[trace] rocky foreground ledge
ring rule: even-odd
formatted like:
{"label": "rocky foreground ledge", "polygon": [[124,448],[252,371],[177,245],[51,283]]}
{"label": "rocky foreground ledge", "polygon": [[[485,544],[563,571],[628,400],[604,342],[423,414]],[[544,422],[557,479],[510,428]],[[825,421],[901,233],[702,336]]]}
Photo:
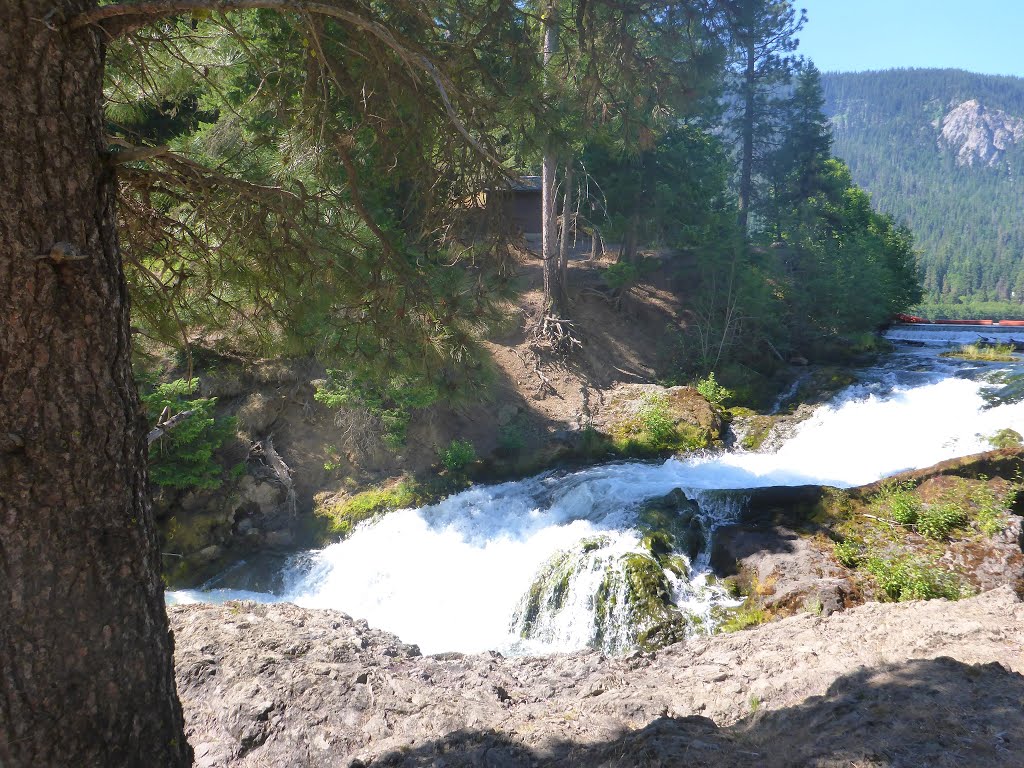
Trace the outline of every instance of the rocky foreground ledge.
{"label": "rocky foreground ledge", "polygon": [[176,640],[178,686],[198,766],[534,766],[1022,766],[1024,756],[1024,604],[1006,587],[961,602],[874,603],[827,617],[804,614],[743,632],[689,641],[654,653],[609,659],[595,652],[532,658],[504,658],[499,654],[421,656],[416,647],[338,612],[306,610],[283,604],[186,605],[168,608]]}

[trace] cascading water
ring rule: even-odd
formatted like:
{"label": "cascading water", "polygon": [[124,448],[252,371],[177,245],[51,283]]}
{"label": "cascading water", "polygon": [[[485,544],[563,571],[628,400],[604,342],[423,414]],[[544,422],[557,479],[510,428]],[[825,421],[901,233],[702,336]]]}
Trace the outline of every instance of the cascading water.
{"label": "cascading water", "polygon": [[[234,599],[287,600],[307,607],[340,609],[420,645],[425,652],[499,650],[511,653],[564,651],[589,646],[616,653],[652,639],[670,639],[709,625],[729,598],[710,576],[707,541],[719,524],[735,519],[741,499],[720,490],[814,483],[845,487],[866,483],[892,473],[988,449],[987,437],[1006,427],[1024,433],[1024,402],[1015,396],[1004,401],[1006,367],[941,360],[925,349],[893,356],[885,366],[862,371],[860,380],[799,425],[793,436],[774,453],[724,453],[649,463],[616,463],[569,473],[550,473],[517,482],[475,487],[433,506],[397,511],[358,529],[345,541],[290,559],[273,593],[218,588],[168,593],[170,602]],[[235,575],[210,586],[248,586]]]}

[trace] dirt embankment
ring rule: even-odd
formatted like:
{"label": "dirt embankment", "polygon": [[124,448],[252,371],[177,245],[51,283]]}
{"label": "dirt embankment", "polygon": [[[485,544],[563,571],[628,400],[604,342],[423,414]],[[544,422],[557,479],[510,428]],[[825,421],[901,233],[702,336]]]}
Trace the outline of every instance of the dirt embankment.
{"label": "dirt embankment", "polygon": [[608,659],[594,652],[538,658],[504,658],[497,654],[420,656],[417,649],[344,614],[277,605],[182,606],[169,609],[176,640],[177,680],[198,767],[231,766],[659,766],[1021,766],[1024,759],[1024,604],[1005,586],[969,600],[866,605],[827,617],[804,613],[750,631],[691,640],[654,653]]}

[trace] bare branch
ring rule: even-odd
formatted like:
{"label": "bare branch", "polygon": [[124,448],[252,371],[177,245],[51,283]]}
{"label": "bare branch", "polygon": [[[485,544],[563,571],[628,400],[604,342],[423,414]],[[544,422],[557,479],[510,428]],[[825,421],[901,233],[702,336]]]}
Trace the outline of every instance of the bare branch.
{"label": "bare branch", "polygon": [[161,423],[147,434],[147,444],[151,444],[169,431],[183,422],[194,414],[195,410],[185,410],[169,418]]}

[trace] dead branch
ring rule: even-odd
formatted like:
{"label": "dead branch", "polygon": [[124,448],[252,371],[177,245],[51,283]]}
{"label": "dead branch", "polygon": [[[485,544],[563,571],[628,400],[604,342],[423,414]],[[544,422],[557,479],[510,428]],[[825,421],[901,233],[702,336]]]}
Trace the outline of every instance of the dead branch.
{"label": "dead branch", "polygon": [[263,452],[275,474],[278,479],[286,489],[287,496],[286,497],[292,516],[296,515],[296,495],[293,482],[291,478],[291,471],[273,446],[272,437],[268,436],[262,443]]}
{"label": "dead branch", "polygon": [[569,354],[576,348],[582,348],[583,345],[575,325],[572,321],[545,314],[533,329],[533,346],[551,351],[561,355]]}
{"label": "dead branch", "polygon": [[168,411],[164,411],[156,427],[147,434],[147,445],[151,445],[155,441],[186,420],[194,414],[195,410],[186,410],[168,418],[166,416]]}
{"label": "dead branch", "polygon": [[860,516],[878,521],[889,525],[892,527],[906,527],[900,523],[896,521],[880,517],[866,513],[861,513]]}

